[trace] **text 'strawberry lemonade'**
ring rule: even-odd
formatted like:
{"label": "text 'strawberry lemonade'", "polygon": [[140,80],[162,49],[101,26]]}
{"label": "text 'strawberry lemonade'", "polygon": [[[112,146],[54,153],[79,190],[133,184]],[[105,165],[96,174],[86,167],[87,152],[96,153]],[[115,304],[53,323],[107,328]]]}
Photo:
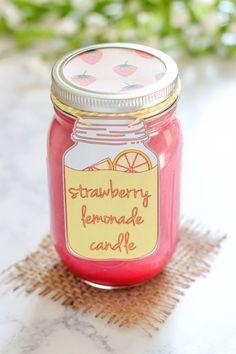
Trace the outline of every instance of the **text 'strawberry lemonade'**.
{"label": "text 'strawberry lemonade'", "polygon": [[180,168],[182,141],[180,127],[175,115],[176,104],[179,88],[177,67],[172,59],[160,51],[141,45],[115,43],[98,45],[78,50],[65,56],[55,64],[52,74],[52,99],[55,109],[55,114],[50,130],[48,144],[48,162],[51,208],[51,230],[56,250],[67,267],[89,284],[106,288],[135,285],[144,282],[162,271],[173,253],[179,237],[179,214]]}

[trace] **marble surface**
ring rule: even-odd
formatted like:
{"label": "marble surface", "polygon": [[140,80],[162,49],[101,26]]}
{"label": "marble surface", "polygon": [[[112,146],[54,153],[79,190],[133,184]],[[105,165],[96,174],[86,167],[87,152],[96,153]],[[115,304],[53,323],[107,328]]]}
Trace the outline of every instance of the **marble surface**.
{"label": "marble surface", "polygon": [[[182,121],[185,141],[183,163],[182,212],[187,217],[194,218],[213,229],[217,229],[228,233],[228,238],[224,243],[220,254],[215,260],[211,273],[193,284],[159,332],[154,333],[151,339],[139,329],[119,329],[93,317],[62,306],[36,294],[28,296],[23,293],[12,293],[8,286],[0,285],[0,354],[106,354],[231,354],[236,353],[236,281],[235,277],[236,261],[236,226],[235,222],[236,178],[235,160],[236,142],[235,136],[236,126],[235,98],[236,84],[236,62],[213,58],[181,59],[179,63],[182,72],[183,90],[179,106],[179,115]],[[49,229],[46,166],[46,134],[50,121],[52,110],[49,98],[50,68],[32,54],[19,54],[0,61],[0,107],[1,111],[0,152],[0,269],[4,269],[21,258],[38,243],[41,238]]]}

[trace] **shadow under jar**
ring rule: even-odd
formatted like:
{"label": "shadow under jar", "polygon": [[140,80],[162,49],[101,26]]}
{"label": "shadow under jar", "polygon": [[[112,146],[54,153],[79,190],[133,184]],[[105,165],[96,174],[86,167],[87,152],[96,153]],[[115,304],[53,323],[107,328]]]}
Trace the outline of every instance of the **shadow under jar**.
{"label": "shadow under jar", "polygon": [[48,136],[48,168],[51,214],[51,233],[55,247],[64,264],[82,280],[94,286],[108,289],[136,285],[146,281],[162,271],[171,257],[176,247],[179,237],[180,182],[182,141],[181,129],[175,114],[179,88],[178,70],[174,61],[161,51],[141,45],[115,43],[90,46],[68,54],[55,63],[52,73],[52,90],[51,95],[55,112]]}

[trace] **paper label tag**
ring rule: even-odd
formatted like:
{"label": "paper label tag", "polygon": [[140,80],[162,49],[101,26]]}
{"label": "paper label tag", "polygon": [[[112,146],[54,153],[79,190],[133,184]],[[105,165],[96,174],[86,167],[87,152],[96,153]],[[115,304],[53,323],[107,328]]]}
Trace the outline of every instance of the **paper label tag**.
{"label": "paper label tag", "polygon": [[83,171],[64,166],[65,217],[67,246],[70,252],[75,255],[81,257],[94,260],[130,260],[140,258],[151,254],[158,247],[159,237],[159,169],[158,165],[145,172],[135,173],[127,173],[119,171],[108,170],[94,171]]}

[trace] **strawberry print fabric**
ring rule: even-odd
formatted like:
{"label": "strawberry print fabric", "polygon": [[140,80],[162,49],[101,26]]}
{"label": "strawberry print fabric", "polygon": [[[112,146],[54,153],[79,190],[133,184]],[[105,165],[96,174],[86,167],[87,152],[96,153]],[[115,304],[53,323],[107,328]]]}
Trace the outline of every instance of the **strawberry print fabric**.
{"label": "strawberry print fabric", "polygon": [[125,48],[104,48],[91,50],[81,53],[71,59],[64,67],[64,74],[67,80],[78,88],[86,88],[86,90],[107,93],[123,93],[132,91],[136,91],[145,87],[149,86],[163,78],[166,72],[165,64],[158,58],[148,53],[137,50]]}

